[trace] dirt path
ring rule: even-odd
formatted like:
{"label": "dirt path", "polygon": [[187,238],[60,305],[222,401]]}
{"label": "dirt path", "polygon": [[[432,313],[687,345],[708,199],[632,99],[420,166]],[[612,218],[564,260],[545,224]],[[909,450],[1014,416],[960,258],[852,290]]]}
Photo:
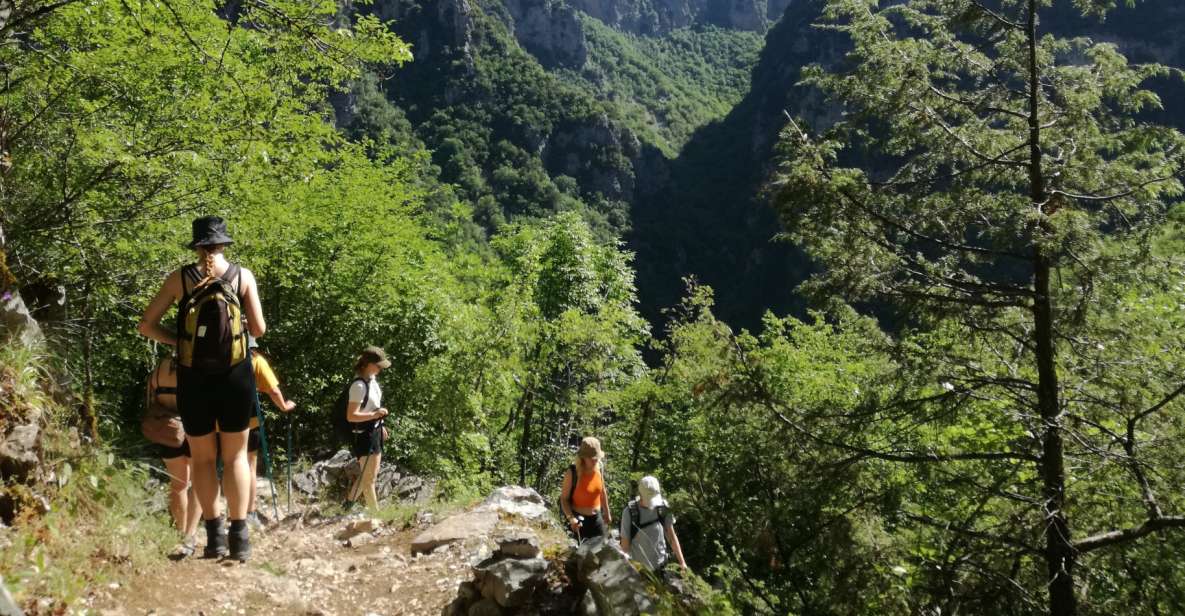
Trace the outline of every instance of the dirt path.
{"label": "dirt path", "polygon": [[158,614],[246,615],[259,614],[299,614],[332,616],[407,615],[439,615],[443,607],[455,597],[458,584],[471,576],[469,563],[480,547],[455,545],[443,547],[426,556],[411,556],[410,541],[420,528],[398,530],[386,525],[379,528],[370,541],[352,548],[336,537],[360,515],[344,519],[301,522],[297,517],[252,535],[253,554],[248,564],[232,564],[194,558],[178,562],[163,560],[158,571],[141,573],[119,587],[99,590],[88,602],[94,613],[112,616]]}

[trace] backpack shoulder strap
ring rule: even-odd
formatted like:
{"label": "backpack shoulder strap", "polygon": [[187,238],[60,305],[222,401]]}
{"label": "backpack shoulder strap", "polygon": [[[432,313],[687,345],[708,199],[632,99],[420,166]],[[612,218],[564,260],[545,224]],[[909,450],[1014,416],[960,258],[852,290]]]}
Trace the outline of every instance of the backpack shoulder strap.
{"label": "backpack shoulder strap", "polygon": [[237,295],[241,297],[242,292],[241,288],[242,284],[241,275],[241,267],[234,263],[230,263],[227,268],[220,277],[222,279],[228,282],[233,282]]}
{"label": "backpack shoulder strap", "polygon": [[640,515],[638,500],[634,499],[628,503],[628,507],[631,524],[630,527],[630,540],[632,541],[635,537],[639,529]]}
{"label": "backpack shoulder strap", "polygon": [[193,286],[200,282],[200,277],[197,266],[191,263],[181,267],[182,297],[181,303],[184,304],[187,298],[191,295]]}

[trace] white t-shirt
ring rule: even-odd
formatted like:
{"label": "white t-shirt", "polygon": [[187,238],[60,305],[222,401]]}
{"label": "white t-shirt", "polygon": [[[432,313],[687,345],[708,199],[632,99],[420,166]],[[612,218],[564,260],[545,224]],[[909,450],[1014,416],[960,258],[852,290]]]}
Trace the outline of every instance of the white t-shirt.
{"label": "white t-shirt", "polygon": [[364,382],[362,379],[357,379],[350,385],[348,399],[350,402],[361,403],[366,392],[365,387],[369,387],[369,393],[366,397],[366,404],[359,409],[364,412],[371,412],[381,407],[382,397],[381,389],[376,379],[372,377]]}

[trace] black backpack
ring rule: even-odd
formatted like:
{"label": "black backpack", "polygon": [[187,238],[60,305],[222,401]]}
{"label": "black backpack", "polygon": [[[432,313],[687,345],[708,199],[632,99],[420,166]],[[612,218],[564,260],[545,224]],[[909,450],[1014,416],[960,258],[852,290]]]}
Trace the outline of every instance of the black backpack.
{"label": "black backpack", "polygon": [[[572,476],[572,480],[571,487],[568,494],[568,500],[570,504],[574,495],[576,484],[576,478],[575,465],[573,464],[568,467],[561,476],[561,487],[562,483],[563,477],[570,473]],[[567,528],[568,522],[566,518],[564,518],[563,495],[561,494],[557,499],[557,511],[561,517],[565,528]]]}
{"label": "black backpack", "polygon": [[353,437],[354,423],[349,421],[347,417],[347,411],[349,403],[349,390],[355,382],[362,382],[364,386],[363,398],[360,404],[360,408],[365,407],[369,397],[369,385],[366,380],[359,377],[354,377],[343,390],[336,401],[331,412],[334,431],[339,440],[343,442],[350,442]]}
{"label": "black backpack", "polygon": [[190,265],[182,270],[183,297],[180,302],[177,321],[178,333],[178,364],[207,374],[220,373],[249,360],[247,333],[241,303],[241,278],[239,265],[231,264],[221,276],[201,279],[197,266]]}
{"label": "black backpack", "polygon": [[664,524],[668,509],[665,505],[661,505],[655,508],[657,518],[644,524],[640,524],[640,507],[638,499],[634,499],[629,502],[628,507],[631,521],[629,538],[631,542],[633,541],[639,531],[643,528],[658,523]]}

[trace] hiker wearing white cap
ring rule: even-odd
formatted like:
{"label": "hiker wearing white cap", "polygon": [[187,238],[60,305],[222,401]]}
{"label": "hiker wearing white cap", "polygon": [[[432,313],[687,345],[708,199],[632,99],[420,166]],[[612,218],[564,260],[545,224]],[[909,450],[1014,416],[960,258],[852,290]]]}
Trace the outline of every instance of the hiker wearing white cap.
{"label": "hiker wearing white cap", "polygon": [[622,550],[639,563],[651,570],[658,570],[665,566],[673,553],[681,568],[687,568],[674,526],[675,520],[661,494],[661,487],[656,477],[646,475],[637,484],[639,497],[630,501],[622,512],[620,531]]}

